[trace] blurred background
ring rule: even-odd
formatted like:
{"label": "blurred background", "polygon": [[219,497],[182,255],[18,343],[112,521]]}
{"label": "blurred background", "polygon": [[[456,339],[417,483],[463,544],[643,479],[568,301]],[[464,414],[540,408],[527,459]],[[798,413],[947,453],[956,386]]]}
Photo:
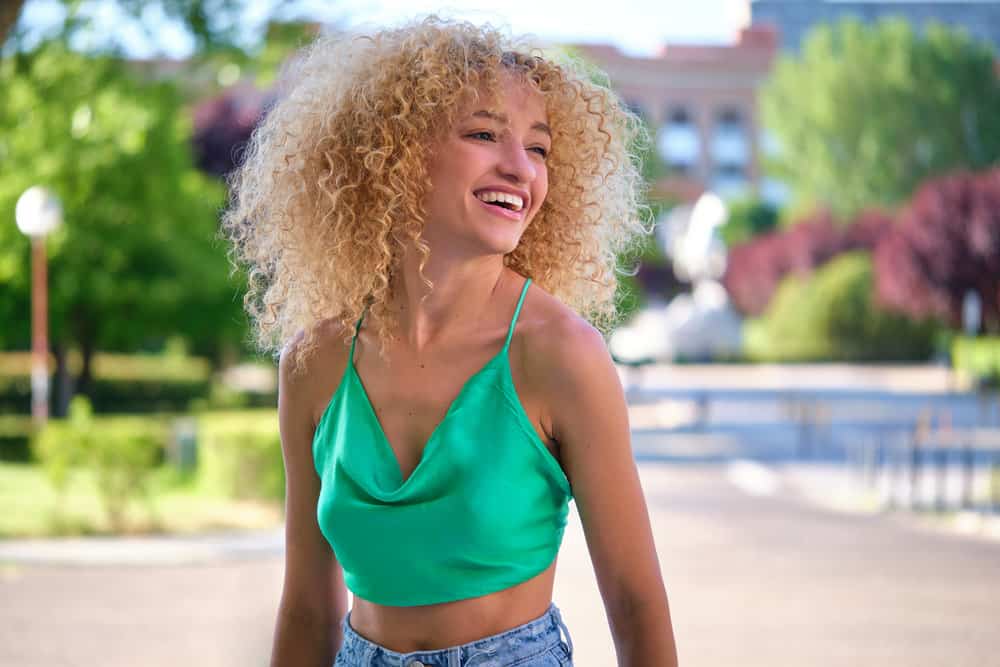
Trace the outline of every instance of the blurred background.
{"label": "blurred background", "polygon": [[[706,0],[702,2],[509,3],[500,11],[487,2],[295,2],[223,0],[12,0],[0,6],[0,661],[15,665],[267,664],[281,583],[284,477],[276,414],[276,362],[252,350],[242,304],[244,277],[231,271],[217,227],[227,194],[224,179],[275,96],[274,83],[288,55],[320,33],[357,33],[432,12],[533,34],[546,49],[588,62],[648,126],[650,142],[638,147],[655,228],[636,253],[621,258],[621,319],[607,339],[628,396],[634,448],[671,602],[682,665],[804,665],[1000,665],[996,619],[1000,609],[1000,131],[1000,1]],[[577,665],[614,665],[613,647],[574,505],[554,593],[575,639]]]}

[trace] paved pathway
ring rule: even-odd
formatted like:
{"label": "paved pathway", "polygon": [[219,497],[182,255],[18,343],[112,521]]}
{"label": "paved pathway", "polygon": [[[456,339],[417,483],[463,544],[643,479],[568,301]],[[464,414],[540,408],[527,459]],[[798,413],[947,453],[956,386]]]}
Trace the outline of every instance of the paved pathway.
{"label": "paved pathway", "polygon": [[[640,466],[684,667],[876,666],[951,667],[998,665],[996,623],[1000,609],[1000,543],[919,529],[882,517],[834,513],[784,497],[748,494],[727,480],[726,466],[644,463]],[[0,565],[0,665],[35,667],[54,665],[254,667],[267,665],[275,611],[281,591],[282,558],[264,551],[222,553],[218,562],[143,566]],[[577,667],[614,666],[610,635],[574,505],[558,568],[555,596],[573,636]]]}
{"label": "paved pathway", "polygon": [[[642,476],[671,607],[683,667],[832,667],[864,665],[923,667],[999,665],[996,620],[1000,614],[1000,543],[933,531],[878,516],[836,513],[779,496],[751,495],[724,481],[726,467],[647,464],[642,465]],[[565,559],[555,595],[575,636],[580,667],[615,665],[600,601],[585,559],[582,532],[577,528],[568,532],[564,547]]]}

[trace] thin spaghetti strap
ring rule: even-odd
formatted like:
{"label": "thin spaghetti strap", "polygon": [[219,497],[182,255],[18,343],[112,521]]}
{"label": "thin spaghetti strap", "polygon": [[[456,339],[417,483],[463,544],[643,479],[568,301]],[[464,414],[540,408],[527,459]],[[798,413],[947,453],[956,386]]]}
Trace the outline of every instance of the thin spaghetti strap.
{"label": "thin spaghetti strap", "polygon": [[513,335],[514,329],[526,295],[528,287],[532,280],[531,278],[526,278],[513,316],[509,328],[503,350],[506,351],[510,344]]}
{"label": "thin spaghetti strap", "polygon": [[352,337],[350,350],[349,355],[349,365],[353,367],[354,361],[354,357],[355,345],[356,341],[364,316],[364,315],[367,310],[367,306],[366,306],[358,320],[355,327],[355,331]]}

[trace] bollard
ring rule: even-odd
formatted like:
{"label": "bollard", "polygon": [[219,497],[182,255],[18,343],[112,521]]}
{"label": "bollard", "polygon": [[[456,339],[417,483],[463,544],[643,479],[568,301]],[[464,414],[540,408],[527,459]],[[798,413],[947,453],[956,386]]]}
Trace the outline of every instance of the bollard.
{"label": "bollard", "polygon": [[910,484],[910,500],[909,505],[911,509],[920,510],[920,487],[921,461],[923,457],[923,446],[929,435],[933,414],[929,407],[924,407],[918,414],[913,433],[913,446],[911,454]]}
{"label": "bollard", "polygon": [[876,450],[876,463],[877,469],[876,474],[880,490],[884,482],[891,496],[891,470],[889,466],[889,457],[888,446],[886,442],[886,436],[883,430],[877,431]]}
{"label": "bollard", "polygon": [[908,440],[904,440],[901,449],[897,453],[898,484],[900,497],[898,500],[898,507],[901,509],[906,509],[912,501],[911,483],[912,447],[912,441]]}
{"label": "bollard", "polygon": [[920,505],[919,491],[920,487],[920,469],[922,454],[922,449],[920,441],[915,438],[912,446],[908,484],[909,488],[909,507],[914,510],[920,510]]}
{"label": "bollard", "polygon": [[705,431],[710,419],[710,402],[707,392],[702,392],[697,395],[696,404],[696,422],[698,431]]}
{"label": "bollard", "polygon": [[866,490],[872,488],[874,479],[873,468],[874,448],[874,437],[869,437],[863,440],[861,462],[861,484]]}
{"label": "bollard", "polygon": [[961,505],[962,509],[973,509],[974,505],[974,496],[973,498],[975,467],[975,452],[973,446],[967,443],[962,449],[963,459],[962,463],[963,467]]}
{"label": "bollard", "polygon": [[878,445],[877,435],[873,435],[866,441],[865,456],[865,471],[864,484],[866,489],[870,490],[876,488],[878,479],[877,471]]}
{"label": "bollard", "polygon": [[935,452],[932,452],[932,466],[936,466],[937,470],[937,474],[935,477],[936,484],[933,490],[933,506],[937,511],[942,512],[946,510],[947,496],[948,452],[948,447],[946,442],[942,442]]}
{"label": "bollard", "polygon": [[990,512],[997,513],[1000,509],[1000,450],[993,449],[991,453],[991,461],[989,469],[989,496]]}
{"label": "bollard", "polygon": [[811,458],[812,450],[812,425],[811,406],[803,399],[799,399],[797,405],[797,413],[799,429],[799,457],[803,459],[807,459]]}
{"label": "bollard", "polygon": [[828,452],[832,451],[833,440],[830,425],[831,420],[829,407],[825,404],[817,400],[813,403],[814,408],[813,413],[813,423],[815,430],[814,446],[813,447],[815,459],[822,459],[824,451]]}
{"label": "bollard", "polygon": [[177,469],[183,471],[191,471],[197,467],[197,423],[195,419],[190,417],[177,418],[173,423],[172,436],[169,441],[168,458]]}
{"label": "bollard", "polygon": [[897,501],[897,490],[899,486],[899,479],[902,473],[900,449],[899,444],[897,439],[891,451],[891,457],[888,449],[886,453],[887,459],[887,483],[888,499],[887,506],[889,510],[893,510],[897,509],[899,505]]}

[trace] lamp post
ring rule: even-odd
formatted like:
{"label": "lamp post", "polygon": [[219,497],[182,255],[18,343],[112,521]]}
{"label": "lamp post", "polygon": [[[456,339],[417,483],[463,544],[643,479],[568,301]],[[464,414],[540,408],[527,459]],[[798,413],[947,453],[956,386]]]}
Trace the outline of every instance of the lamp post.
{"label": "lamp post", "polygon": [[981,323],[982,313],[982,299],[977,291],[970,289],[965,292],[962,305],[962,318],[963,328],[967,336],[972,337],[978,335]]}
{"label": "lamp post", "polygon": [[48,396],[49,392],[47,322],[47,266],[45,248],[45,236],[57,228],[62,223],[62,210],[58,199],[51,192],[40,186],[33,186],[25,191],[18,199],[15,211],[16,223],[21,232],[31,237],[32,245],[32,362],[31,367],[32,415],[37,425],[42,423],[48,418]]}

